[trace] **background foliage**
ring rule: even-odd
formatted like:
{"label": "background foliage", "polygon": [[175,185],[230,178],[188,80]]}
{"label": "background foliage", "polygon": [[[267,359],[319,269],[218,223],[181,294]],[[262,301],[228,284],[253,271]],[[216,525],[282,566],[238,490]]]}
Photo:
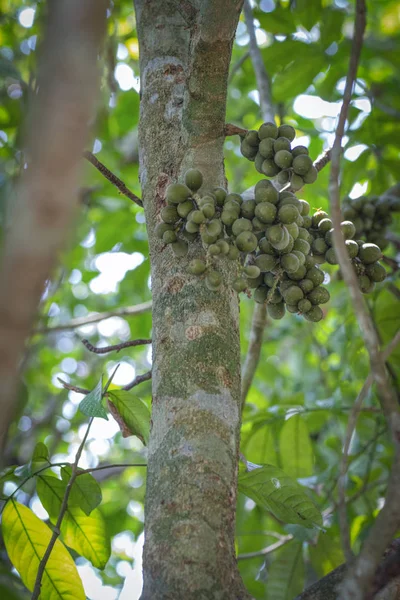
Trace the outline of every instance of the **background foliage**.
{"label": "background foliage", "polygon": [[[291,599],[303,588],[343,562],[336,511],[338,468],[349,411],[368,373],[368,361],[344,284],[332,275],[325,320],[314,325],[293,314],[279,322],[267,323],[259,367],[244,410],[241,449],[249,462],[274,465],[298,480],[323,513],[325,532],[296,525],[284,525],[245,495],[239,493],[237,519],[237,547],[240,569],[247,587],[255,598]],[[53,462],[72,462],[86,429],[87,417],[77,409],[83,395],[65,391],[57,378],[93,390],[103,372],[106,377],[120,364],[110,389],[125,385],[151,367],[151,352],[147,345],[104,356],[89,353],[79,340],[84,337],[98,347],[151,336],[151,313],[134,317],[113,317],[93,325],[33,334],[27,347],[18,416],[10,433],[7,462],[16,466],[30,463],[36,442],[46,442]],[[271,81],[278,118],[295,126],[300,143],[308,146],[313,159],[331,145],[347,69],[352,30],[354,3],[346,0],[285,1],[261,0],[254,8],[257,36]],[[80,196],[81,208],[75,231],[43,296],[37,328],[51,328],[86,315],[141,303],[151,298],[149,259],[143,210],[119,194],[89,163],[85,163]],[[368,27],[345,142],[342,195],[380,194],[397,181],[399,160],[400,75],[396,61],[400,48],[400,14],[397,1],[369,2]],[[140,196],[138,173],[139,62],[135,18],[131,0],[120,0],[111,7],[102,64],[102,83],[93,130],[92,152]],[[97,471],[103,499],[90,515],[101,524],[109,549],[98,553],[82,552],[82,546],[71,548],[88,598],[95,600],[124,599],[128,589],[139,597],[145,473],[143,467]],[[0,219],[3,230],[7,225],[6,199],[25,164],[20,144],[29,96],[34,92],[36,61],[45,8],[45,2],[0,0]],[[391,450],[374,391],[367,398],[352,440],[347,492],[352,544],[358,550],[382,502],[391,460]],[[234,47],[228,94],[227,122],[255,129],[261,124],[257,93],[244,21],[240,21]],[[137,437],[123,437],[114,419],[94,421],[80,464],[84,469],[112,463],[146,462],[146,449]],[[390,268],[387,282],[379,284],[367,300],[383,343],[388,343],[400,326],[399,281]],[[238,138],[227,138],[225,146],[226,169],[230,190],[242,192],[259,179],[253,167],[240,156]],[[31,479],[15,496],[18,502],[30,507],[43,522],[51,518],[54,505],[42,490],[52,475],[47,471],[36,488]],[[26,598],[2,545],[0,549],[0,591],[5,598]],[[316,183],[305,188],[301,195],[315,208],[328,209],[328,167],[321,172]],[[241,299],[241,330],[243,359],[247,349],[253,300]],[[3,485],[3,498],[13,492],[27,473],[21,466]],[[391,376],[399,394],[400,347],[390,357]],[[150,409],[151,382],[144,382],[136,392]],[[274,552],[247,557],[278,541],[283,545]],[[394,258],[397,252],[393,243],[385,254]]]}

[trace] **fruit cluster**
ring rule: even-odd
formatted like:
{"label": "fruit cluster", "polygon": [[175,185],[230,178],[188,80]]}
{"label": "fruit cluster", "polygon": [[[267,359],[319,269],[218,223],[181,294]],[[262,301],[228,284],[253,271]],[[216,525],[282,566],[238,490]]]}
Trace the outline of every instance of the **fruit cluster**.
{"label": "fruit cluster", "polygon": [[295,130],[292,126],[284,124],[277,128],[276,123],[268,122],[261,125],[258,131],[250,129],[241,141],[241,152],[244,157],[255,163],[255,167],[258,172],[268,177],[277,177],[277,181],[283,185],[290,183],[291,188],[295,191],[299,190],[307,183],[314,183],[317,178],[317,171],[308,153],[308,148],[301,146],[291,147],[291,143],[295,138]]}
{"label": "fruit cluster", "polygon": [[343,204],[343,214],[346,219],[351,219],[355,226],[357,236],[365,239],[369,242],[376,243],[383,251],[388,245],[387,232],[388,226],[392,224],[393,218],[392,213],[400,211],[400,198],[394,195],[384,195],[380,196],[359,197],[355,199],[346,198]]}

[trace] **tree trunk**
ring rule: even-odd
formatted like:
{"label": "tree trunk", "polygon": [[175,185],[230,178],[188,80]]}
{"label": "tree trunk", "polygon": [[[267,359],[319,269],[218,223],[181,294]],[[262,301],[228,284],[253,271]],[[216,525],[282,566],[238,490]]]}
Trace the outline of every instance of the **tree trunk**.
{"label": "tree trunk", "polygon": [[203,172],[205,189],[224,184],[223,151],[227,80],[232,44],[242,3],[234,0],[169,1],[135,0],[140,50],[141,85],[140,150],[140,175],[150,248],[153,302],[153,398],[152,427],[149,445],[144,554],[144,585],[142,600],[172,599],[176,600],[241,599],[249,598],[237,570],[234,547],[234,533],[240,417],[240,361],[238,299],[228,284],[230,266],[221,263],[225,284],[219,292],[209,292],[203,280],[187,274],[188,260],[204,254],[200,242],[190,244],[188,258],[178,258],[154,236],[155,225],[160,221],[159,212],[165,204],[165,190],[168,183],[177,181],[187,168],[195,166]]}

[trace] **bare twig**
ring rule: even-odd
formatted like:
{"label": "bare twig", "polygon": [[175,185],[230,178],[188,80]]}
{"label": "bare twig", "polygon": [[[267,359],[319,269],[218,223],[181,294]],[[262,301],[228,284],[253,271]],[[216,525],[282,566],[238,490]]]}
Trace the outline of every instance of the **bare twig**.
{"label": "bare twig", "polygon": [[[340,460],[338,490],[338,514],[342,544],[345,556],[347,562],[350,562],[353,557],[350,542],[350,534],[347,517],[346,500],[346,475],[348,467],[348,459],[351,440],[356,426],[357,420],[361,410],[362,404],[368,393],[374,381],[372,373],[370,373],[357,397],[352,410],[349,416],[344,441],[341,462]],[[382,352],[382,357],[385,362],[400,342],[400,330]]]}
{"label": "bare twig", "polygon": [[373,323],[366,309],[358,284],[356,275],[349,258],[340,226],[341,221],[339,181],[341,146],[349,106],[360,57],[366,21],[366,9],[365,0],[357,0],[355,26],[352,48],[344,95],[332,152],[329,188],[332,218],[334,227],[333,236],[334,245],[343,277],[351,295],[352,301],[370,359],[370,367],[375,380],[383,411],[388,422],[395,448],[395,454],[384,507],[379,514],[363,547],[355,562],[355,566],[347,574],[342,586],[341,595],[342,600],[362,600],[371,586],[373,576],[380,559],[400,521],[400,419],[397,400],[386,372],[384,362],[379,351],[379,343]]}
{"label": "bare twig", "polygon": [[271,553],[293,540],[293,535],[289,535],[282,537],[282,539],[274,543],[259,551],[251,552],[237,555],[237,560],[244,560],[249,559],[266,556]]}
{"label": "bare twig", "polygon": [[314,161],[314,166],[318,172],[320,171],[330,162],[331,158],[331,149],[329,149],[325,151]]}
{"label": "bare twig", "polygon": [[116,316],[122,317],[127,316],[133,316],[142,314],[151,310],[152,306],[152,300],[144,303],[128,307],[120,308],[113,311],[109,311],[101,313],[97,313],[86,316],[73,319],[67,323],[48,327],[37,328],[33,333],[40,334],[45,334],[60,331],[69,330],[99,322],[106,319]]}
{"label": "bare twig", "polygon": [[105,470],[110,469],[120,468],[141,467],[147,467],[147,464],[141,463],[118,463],[116,464],[105,465],[93,468],[81,469],[77,472],[76,477],[78,477],[81,475]]}
{"label": "bare twig", "polygon": [[58,381],[63,385],[64,389],[66,389],[70,391],[73,391],[77,393],[86,394],[90,393],[91,390],[73,385],[66,382],[59,377],[57,377]]}
{"label": "bare twig", "polygon": [[238,135],[242,137],[246,135],[248,131],[247,129],[244,129],[237,126],[233,124],[227,123],[224,128],[224,130],[225,136],[229,136]]}
{"label": "bare twig", "polygon": [[58,517],[52,536],[44,554],[40,562],[31,599],[32,600],[37,600],[40,594],[42,579],[48,560],[56,542],[61,532],[61,525],[64,517],[67,510],[69,497],[78,472],[78,464],[94,418],[91,418],[88,424],[85,434],[79,447],[71,471],[71,476],[67,484],[64,494]]}
{"label": "bare twig", "polygon": [[234,77],[234,76],[244,63],[250,55],[250,51],[246,51],[241,57],[232,67],[229,74],[228,81],[228,85],[230,84]]}
{"label": "bare twig", "polygon": [[249,345],[242,371],[242,385],[241,389],[242,407],[243,408],[257,368],[260,358],[264,331],[267,320],[266,307],[264,304],[256,304],[254,308],[250,333]]}
{"label": "bare twig", "polygon": [[38,93],[32,95],[32,108],[27,128],[28,132],[23,161],[28,165],[21,175],[17,191],[11,205],[11,225],[6,234],[0,270],[1,289],[0,296],[0,378],[2,382],[0,392],[0,455],[2,460],[8,428],[14,416],[20,359],[35,316],[45,283],[53,269],[56,258],[68,235],[78,204],[77,195],[82,152],[87,138],[97,86],[97,58],[106,22],[107,0],[70,1],[49,3],[49,18],[39,66]]}
{"label": "bare twig", "polygon": [[152,371],[150,370],[142,375],[136,376],[134,380],[130,383],[120,389],[127,391],[131,390],[134,387],[145,381],[151,380],[152,376]]}
{"label": "bare twig", "polygon": [[143,207],[143,203],[139,197],[129,190],[122,180],[121,180],[93,155],[93,153],[89,151],[85,151],[83,155],[89,162],[99,170],[105,178],[109,181],[118,189],[120,193],[124,195],[138,205],[138,206]]}
{"label": "bare twig", "polygon": [[151,339],[141,339],[133,340],[114,345],[103,347],[96,347],[90,343],[87,339],[81,339],[83,345],[90,351],[97,354],[105,354],[109,352],[114,351],[118,352],[126,348],[149,344],[153,343]]}
{"label": "bare twig", "polygon": [[272,102],[270,79],[266,70],[260,49],[258,45],[254,26],[253,13],[249,0],[245,0],[243,8],[247,30],[249,35],[249,50],[256,78],[257,86],[259,93],[261,113],[265,121],[274,122],[275,113]]}

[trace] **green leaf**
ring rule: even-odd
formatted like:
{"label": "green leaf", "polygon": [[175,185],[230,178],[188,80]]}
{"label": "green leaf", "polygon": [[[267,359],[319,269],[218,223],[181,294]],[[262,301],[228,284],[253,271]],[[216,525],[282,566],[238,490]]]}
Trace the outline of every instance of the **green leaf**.
{"label": "green leaf", "polygon": [[307,90],[312,83],[314,79],[326,66],[326,57],[313,46],[310,50],[306,63],[303,58],[296,58],[285,70],[277,74],[274,79],[272,87],[274,98],[276,102],[286,102]]}
{"label": "green leaf", "polygon": [[88,394],[85,397],[81,402],[79,406],[80,411],[87,416],[91,417],[95,417],[102,418],[108,420],[108,415],[102,404],[102,376],[99,381],[95,388]]}
{"label": "green leaf", "polygon": [[[66,512],[61,525],[61,532],[64,540],[67,545],[86,558],[96,567],[100,569],[104,568],[110,556],[110,542],[104,520],[99,510],[92,510],[90,516],[86,515],[80,507],[68,504]],[[56,522],[59,514],[66,487],[67,482],[51,476],[45,476],[39,475],[37,483],[37,491],[39,498],[49,515],[52,522]]]}
{"label": "green leaf", "polygon": [[[80,507],[87,516],[101,503],[102,497],[101,489],[95,478],[90,473],[86,473],[78,476],[74,481],[69,498],[69,507],[76,506]],[[71,467],[61,467],[61,476],[63,481],[67,484],[70,479],[72,471]]]}
{"label": "green leaf", "polygon": [[268,584],[267,588],[268,600],[292,600],[303,590],[305,577],[302,547],[302,543],[297,541],[292,541],[287,545],[280,549],[275,556],[275,559],[269,569]]}
{"label": "green leaf", "polygon": [[299,484],[277,467],[270,465],[265,465],[239,475],[238,486],[239,490],[252,499],[260,506],[271,512],[274,516],[285,523],[299,524],[307,528],[322,527],[322,517],[320,512]]}
{"label": "green leaf", "polygon": [[306,30],[311,30],[314,25],[320,20],[322,12],[322,0],[312,0],[312,3],[308,0],[296,0],[296,9],[295,13],[296,19],[299,25],[304,26]]}
{"label": "green leaf", "polygon": [[17,468],[17,466],[11,466],[6,469],[0,474],[0,489],[3,485],[3,484],[10,480],[13,480],[15,476],[15,471]]}
{"label": "green leaf", "polygon": [[327,533],[320,533],[317,544],[309,546],[309,551],[311,563],[319,577],[323,577],[343,563],[345,562],[345,559],[338,534],[333,535],[329,530]]}
{"label": "green leaf", "polygon": [[[48,526],[44,523],[28,508],[12,500],[8,502],[3,512],[2,521],[2,530],[5,546],[10,560],[19,573],[23,582],[29,590],[33,591],[39,564],[47,548],[53,533]],[[47,600],[57,600],[64,599],[85,600],[86,596],[73,559],[61,541],[57,539],[45,568],[42,580],[41,597]]]}
{"label": "green leaf", "polygon": [[38,442],[35,447],[33,453],[32,458],[32,462],[45,462],[49,460],[49,452],[47,447],[44,443],[40,442]]}
{"label": "green leaf", "polygon": [[275,9],[275,10],[267,14],[261,10],[254,9],[253,13],[255,18],[259,20],[261,27],[269,33],[276,34],[290,34],[296,32],[296,26],[293,15],[289,8],[285,8],[279,5]]}
{"label": "green leaf", "polygon": [[342,35],[342,29],[345,17],[345,13],[343,11],[335,10],[330,8],[326,8],[324,12],[323,19],[321,23],[321,42],[324,48],[328,48],[332,43],[341,39]]}
{"label": "green leaf", "polygon": [[313,472],[313,450],[307,426],[300,414],[296,414],[286,421],[281,430],[279,442],[281,462],[282,469],[289,475],[295,478],[301,478],[311,476]]}
{"label": "green leaf", "polygon": [[109,404],[110,410],[120,426],[124,437],[131,435],[136,435],[146,446],[148,442],[150,430],[150,412],[146,404],[138,397],[130,392],[121,390],[109,392]]}
{"label": "green leaf", "polygon": [[279,465],[278,458],[275,444],[274,429],[271,425],[265,425],[253,431],[251,431],[244,445],[244,454],[249,461],[259,464],[264,464]]}

